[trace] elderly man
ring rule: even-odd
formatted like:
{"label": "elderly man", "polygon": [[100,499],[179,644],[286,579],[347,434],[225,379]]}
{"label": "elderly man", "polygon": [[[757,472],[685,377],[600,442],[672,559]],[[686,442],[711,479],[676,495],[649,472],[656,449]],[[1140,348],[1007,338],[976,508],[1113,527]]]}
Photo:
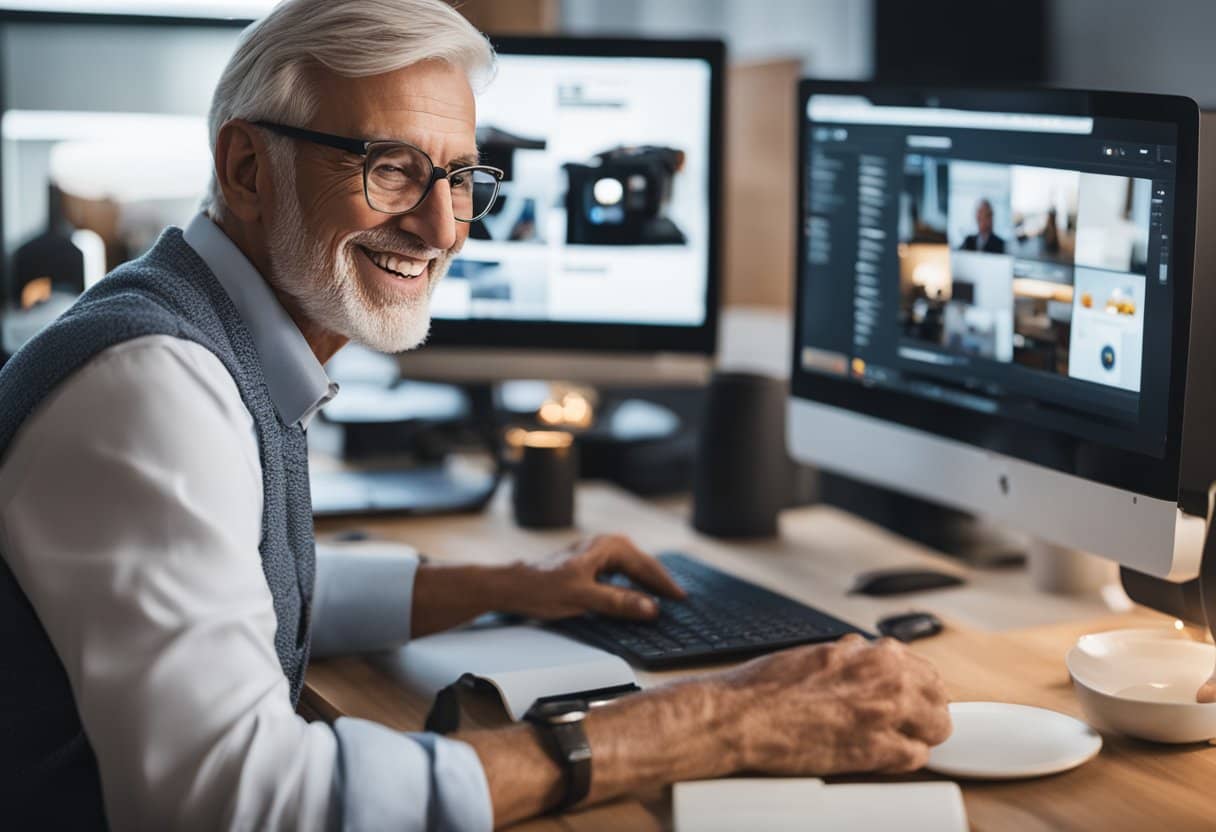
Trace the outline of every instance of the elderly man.
{"label": "elderly man", "polygon": [[310,418],[335,393],[321,366],[350,339],[392,353],[419,345],[428,330],[428,298],[486,202],[496,172],[477,167],[473,86],[488,74],[493,59],[486,40],[441,0],[288,0],[247,32],[218,84],[211,115],[215,178],[203,212],[184,230],[168,228],[147,255],[117,269],[3,368],[0,379],[0,627],[7,637],[0,661],[5,690],[0,708],[6,819],[36,828],[203,829],[486,829],[560,807],[609,799],[645,785],[746,771],[808,774],[917,768],[950,730],[943,689],[929,666],[896,644],[855,641],[779,653],[732,670],[635,696],[594,712],[572,728],[589,748],[576,767],[550,727],[526,725],[454,735],[406,734],[354,718],[310,725],[294,712],[308,655],[385,648],[498,609],[547,619],[593,609],[638,618],[656,614],[650,597],[596,582],[601,572],[622,569],[659,595],[681,593],[657,563],[621,538],[598,538],[536,565],[440,568],[410,560],[315,557],[304,441]]}
{"label": "elderly man", "polygon": [[967,235],[959,250],[999,254],[1005,254],[1006,244],[1004,239],[994,233],[994,210],[990,201],[986,198],[982,198],[977,202],[975,211],[977,234]]}

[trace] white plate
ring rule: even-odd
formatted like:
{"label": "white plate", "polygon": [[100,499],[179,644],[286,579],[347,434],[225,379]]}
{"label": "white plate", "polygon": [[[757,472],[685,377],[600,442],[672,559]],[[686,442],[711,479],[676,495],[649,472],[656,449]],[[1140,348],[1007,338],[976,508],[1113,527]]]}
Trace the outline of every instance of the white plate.
{"label": "white plate", "polygon": [[992,702],[962,702],[949,705],[954,728],[951,738],[932,750],[927,769],[950,777],[997,780],[1037,777],[1066,771],[1082,764],[1096,755],[1102,747],[1102,737],[1083,722],[1055,711],[1029,706]]}

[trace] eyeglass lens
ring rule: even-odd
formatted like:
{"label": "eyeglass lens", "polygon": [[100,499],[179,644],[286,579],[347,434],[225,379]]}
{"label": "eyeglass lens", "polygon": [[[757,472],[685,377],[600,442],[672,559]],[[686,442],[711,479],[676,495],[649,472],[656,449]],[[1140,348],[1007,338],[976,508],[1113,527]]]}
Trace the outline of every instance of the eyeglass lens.
{"label": "eyeglass lens", "polygon": [[[371,148],[366,165],[367,198],[374,209],[390,213],[403,213],[416,208],[424,198],[432,170],[431,162],[420,151],[407,145],[385,144]],[[454,218],[464,221],[473,221],[488,212],[497,194],[499,180],[487,170],[467,169],[449,177]]]}

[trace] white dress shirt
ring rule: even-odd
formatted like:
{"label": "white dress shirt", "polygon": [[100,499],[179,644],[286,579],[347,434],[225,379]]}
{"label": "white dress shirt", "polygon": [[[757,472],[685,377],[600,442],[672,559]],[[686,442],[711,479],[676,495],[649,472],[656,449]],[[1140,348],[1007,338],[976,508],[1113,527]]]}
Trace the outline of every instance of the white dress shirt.
{"label": "white dress shirt", "polygon": [[[276,620],[259,553],[263,493],[259,451],[252,417],[222,362],[198,343],[167,336],[147,336],[103,350],[50,394],[24,424],[0,467],[0,550],[43,624],[67,672],[86,734],[97,757],[108,819],[113,829],[490,829],[493,815],[483,769],[471,746],[433,735],[403,734],[361,719],[309,724],[294,713],[274,645]],[[214,223],[200,214],[185,231],[185,239],[214,272],[251,331],[275,405],[286,424],[306,424],[336,392],[302,335],[252,265]],[[387,648],[408,640],[416,557],[363,556],[319,550],[313,609],[313,656]]]}

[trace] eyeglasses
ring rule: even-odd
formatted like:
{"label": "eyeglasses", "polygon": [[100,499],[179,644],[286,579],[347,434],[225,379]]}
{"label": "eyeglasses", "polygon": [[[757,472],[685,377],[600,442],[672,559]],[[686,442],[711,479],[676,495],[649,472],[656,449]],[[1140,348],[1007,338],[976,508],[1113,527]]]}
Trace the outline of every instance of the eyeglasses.
{"label": "eyeglasses", "polygon": [[368,204],[375,211],[395,215],[409,214],[420,206],[438,181],[447,179],[451,192],[453,216],[458,222],[473,223],[488,214],[496,200],[504,171],[494,167],[478,165],[462,167],[449,171],[435,165],[429,156],[419,148],[401,141],[354,139],[270,122],[258,121],[253,124],[284,136],[338,149],[364,157],[363,172],[364,193]]}

